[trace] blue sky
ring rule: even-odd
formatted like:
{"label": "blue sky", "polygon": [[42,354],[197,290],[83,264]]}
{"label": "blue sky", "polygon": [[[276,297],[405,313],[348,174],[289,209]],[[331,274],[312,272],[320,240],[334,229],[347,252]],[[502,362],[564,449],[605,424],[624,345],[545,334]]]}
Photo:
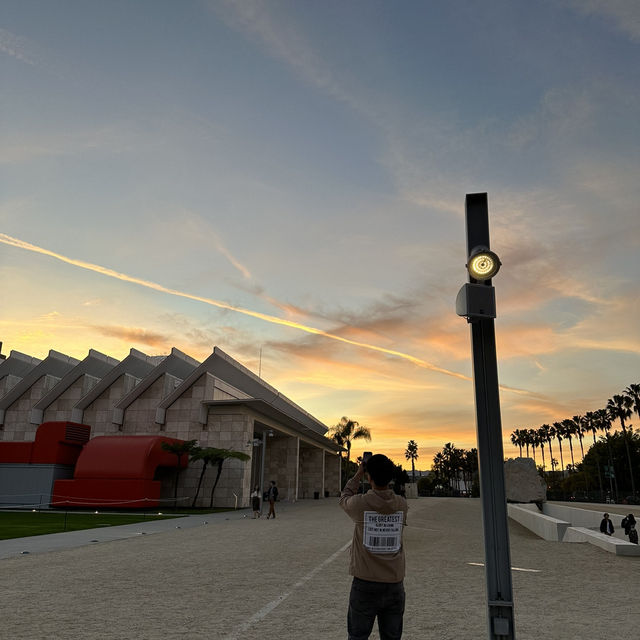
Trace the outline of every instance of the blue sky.
{"label": "blue sky", "polygon": [[257,372],[261,346],[263,376],[328,425],[347,415],[371,427],[374,447],[400,459],[409,438],[419,442],[423,467],[446,441],[475,446],[468,326],[453,311],[456,292],[465,279],[464,194],[488,191],[492,244],[505,265],[497,278],[499,359],[505,439],[513,428],[533,427],[605,405],[607,398],[637,380],[640,368],[639,291],[640,7],[633,1],[455,2],[30,2],[5,2],[0,24],[0,70],[2,81],[0,234],[42,249],[172,289],[321,330],[374,348],[354,345],[104,275],[4,240],[0,245],[0,274],[3,284],[2,333],[5,347],[42,357],[50,347],[80,358],[92,347],[121,359],[131,346],[155,355],[175,346],[202,360],[216,344]]}

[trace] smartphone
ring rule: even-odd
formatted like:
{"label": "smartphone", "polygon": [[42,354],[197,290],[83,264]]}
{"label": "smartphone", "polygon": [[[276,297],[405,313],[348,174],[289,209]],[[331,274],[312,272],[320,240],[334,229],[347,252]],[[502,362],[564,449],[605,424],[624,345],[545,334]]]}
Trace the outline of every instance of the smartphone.
{"label": "smartphone", "polygon": [[363,454],[363,463],[366,463],[372,456],[372,452],[368,452],[366,450]]}

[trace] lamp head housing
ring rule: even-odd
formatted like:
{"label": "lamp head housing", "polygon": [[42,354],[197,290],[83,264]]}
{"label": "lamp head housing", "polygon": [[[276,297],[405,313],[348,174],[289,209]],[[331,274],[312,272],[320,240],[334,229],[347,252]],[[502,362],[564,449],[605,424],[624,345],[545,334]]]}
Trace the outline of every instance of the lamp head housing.
{"label": "lamp head housing", "polygon": [[471,277],[474,281],[482,282],[489,280],[497,274],[502,264],[496,253],[492,252],[486,246],[478,246],[473,248],[470,255],[466,266]]}

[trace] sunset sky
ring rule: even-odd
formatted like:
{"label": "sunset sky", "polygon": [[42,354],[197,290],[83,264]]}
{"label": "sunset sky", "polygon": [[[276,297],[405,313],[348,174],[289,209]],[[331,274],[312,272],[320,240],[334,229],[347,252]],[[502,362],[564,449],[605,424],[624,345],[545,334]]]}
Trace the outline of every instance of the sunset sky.
{"label": "sunset sky", "polygon": [[174,346],[201,361],[219,346],[329,426],[347,415],[372,429],[373,442],[353,444],[356,456],[364,449],[387,453],[401,463],[408,439],[419,443],[418,468],[429,469],[434,454],[448,441],[466,449],[476,445],[469,325],[455,314],[455,297],[465,278],[464,198],[467,193],[488,192],[492,246],[504,264],[495,281],[498,310],[496,324],[505,455],[516,455],[508,437],[514,428],[532,428],[604,406],[608,398],[640,379],[640,3],[633,0],[509,0],[432,2],[363,0],[211,1],[4,0],[0,26],[0,283],[0,337],[5,355],[12,349],[42,358],[52,349],[83,359],[91,347],[121,360],[132,346],[150,355],[166,354]]}

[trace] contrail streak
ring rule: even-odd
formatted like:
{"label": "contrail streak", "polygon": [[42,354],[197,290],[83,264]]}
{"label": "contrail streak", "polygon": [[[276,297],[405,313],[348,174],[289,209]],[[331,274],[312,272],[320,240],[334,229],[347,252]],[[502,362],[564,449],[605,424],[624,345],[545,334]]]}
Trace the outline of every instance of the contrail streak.
{"label": "contrail streak", "polygon": [[[166,287],[157,283],[132,276],[88,262],[67,257],[44,248],[26,242],[0,232],[0,243],[51,257],[71,265],[123,281],[135,284],[160,292],[204,303],[216,307],[239,313],[275,324],[288,327],[358,347],[397,357],[411,362],[417,366],[439,373],[467,381],[472,379],[468,376],[440,367],[409,354],[346,338],[313,327],[274,316],[236,306],[217,300],[188,293]],[[506,387],[502,387],[506,390],[529,395],[526,391]]]}

